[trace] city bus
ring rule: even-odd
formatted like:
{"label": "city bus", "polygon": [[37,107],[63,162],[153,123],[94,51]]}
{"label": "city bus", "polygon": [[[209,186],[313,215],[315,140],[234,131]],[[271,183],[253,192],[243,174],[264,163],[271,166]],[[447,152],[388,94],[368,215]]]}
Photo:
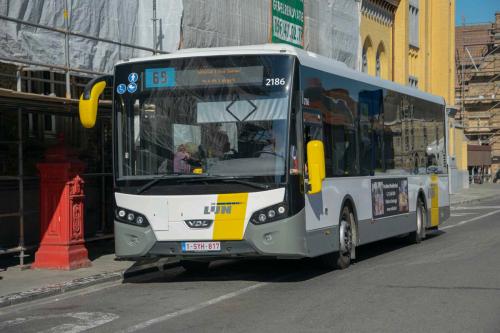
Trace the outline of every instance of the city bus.
{"label": "city bus", "polygon": [[115,66],[114,75],[99,77],[88,83],[80,99],[79,112],[83,127],[94,127],[99,97],[106,86],[113,88],[113,167],[116,206],[114,224],[116,255],[121,258],[176,257],[187,270],[206,269],[211,261],[226,258],[266,257],[273,258],[317,258],[327,267],[347,268],[356,255],[356,247],[398,235],[418,244],[430,229],[436,229],[449,215],[449,203],[445,103],[443,98],[356,71],[337,61],[286,45],[264,45],[182,50],[169,54],[122,61]]}

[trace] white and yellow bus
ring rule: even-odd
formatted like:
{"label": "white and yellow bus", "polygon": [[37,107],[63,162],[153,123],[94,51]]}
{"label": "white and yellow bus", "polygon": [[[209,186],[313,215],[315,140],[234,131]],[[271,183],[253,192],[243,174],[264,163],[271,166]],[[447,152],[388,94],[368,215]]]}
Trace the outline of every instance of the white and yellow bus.
{"label": "white and yellow bus", "polygon": [[285,45],[274,44],[253,46],[183,50],[170,54],[124,61],[116,65],[114,75],[97,78],[88,84],[80,100],[80,117],[84,127],[92,127],[95,122],[99,95],[106,86],[113,86],[113,157],[116,207],[115,224],[116,256],[121,257],[170,256],[179,258],[186,269],[205,269],[213,259],[263,256],[278,258],[320,257],[327,266],[347,267],[354,258],[356,246],[399,235],[406,235],[414,242],[421,242],[428,229],[436,229],[449,215],[449,200],[446,143],[446,118],[444,100],[436,96],[357,72],[336,61]]}

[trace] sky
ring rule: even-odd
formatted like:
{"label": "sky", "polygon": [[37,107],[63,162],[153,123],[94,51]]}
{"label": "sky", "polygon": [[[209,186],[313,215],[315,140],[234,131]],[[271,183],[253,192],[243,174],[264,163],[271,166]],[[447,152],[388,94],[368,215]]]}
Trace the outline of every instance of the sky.
{"label": "sky", "polygon": [[500,0],[456,0],[456,8],[455,21],[456,25],[462,25],[462,16],[465,16],[465,24],[476,23],[494,22],[495,18],[494,14],[496,11],[500,11]]}

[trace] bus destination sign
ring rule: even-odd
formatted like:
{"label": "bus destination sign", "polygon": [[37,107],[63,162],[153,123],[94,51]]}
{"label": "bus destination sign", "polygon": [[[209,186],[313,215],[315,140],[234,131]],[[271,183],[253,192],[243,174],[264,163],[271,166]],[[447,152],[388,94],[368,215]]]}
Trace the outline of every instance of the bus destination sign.
{"label": "bus destination sign", "polygon": [[251,66],[247,67],[206,68],[199,69],[177,70],[173,67],[161,68],[150,68],[145,70],[145,89],[184,87],[197,87],[216,86],[239,85],[244,84],[261,85],[263,82],[263,74],[264,70],[263,66]]}

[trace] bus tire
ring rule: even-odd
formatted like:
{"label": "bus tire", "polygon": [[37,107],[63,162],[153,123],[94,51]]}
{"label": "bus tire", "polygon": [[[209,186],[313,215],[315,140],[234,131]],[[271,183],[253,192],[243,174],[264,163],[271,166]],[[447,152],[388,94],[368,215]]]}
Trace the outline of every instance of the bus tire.
{"label": "bus tire", "polygon": [[344,269],[350,266],[355,249],[354,231],[353,230],[355,223],[353,214],[347,206],[344,206],[339,222],[339,248],[338,252],[326,254],[320,257],[321,263],[325,268],[333,269],[335,268]]}
{"label": "bus tire", "polygon": [[410,242],[410,243],[415,244],[421,243],[421,241],[425,239],[426,233],[426,212],[425,207],[421,199],[420,198],[417,202],[416,211],[416,230],[410,233],[408,237]]}
{"label": "bus tire", "polygon": [[180,264],[186,271],[194,273],[199,273],[207,271],[209,267],[210,263],[209,261],[204,261],[186,260],[182,260],[181,259]]}

